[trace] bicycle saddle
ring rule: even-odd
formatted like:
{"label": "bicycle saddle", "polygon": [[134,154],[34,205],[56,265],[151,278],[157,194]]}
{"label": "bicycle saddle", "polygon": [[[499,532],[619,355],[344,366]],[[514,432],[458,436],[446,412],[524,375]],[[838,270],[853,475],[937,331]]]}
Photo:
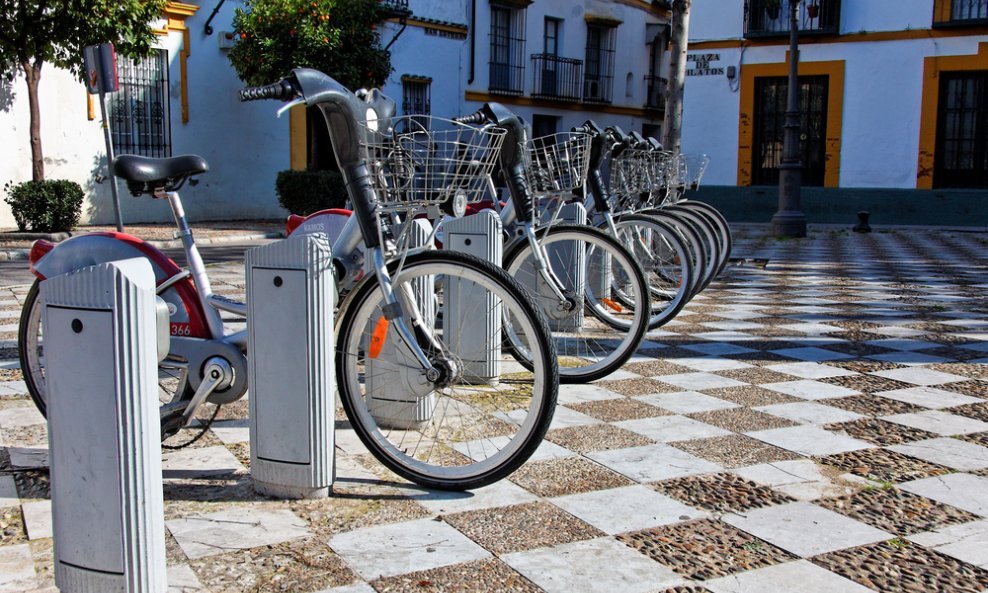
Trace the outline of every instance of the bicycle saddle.
{"label": "bicycle saddle", "polygon": [[114,174],[127,182],[129,191],[135,196],[144,193],[151,193],[160,188],[170,191],[178,189],[189,176],[209,171],[208,163],[199,155],[184,155],[168,158],[153,158],[134,155],[123,155],[116,158],[113,165]]}

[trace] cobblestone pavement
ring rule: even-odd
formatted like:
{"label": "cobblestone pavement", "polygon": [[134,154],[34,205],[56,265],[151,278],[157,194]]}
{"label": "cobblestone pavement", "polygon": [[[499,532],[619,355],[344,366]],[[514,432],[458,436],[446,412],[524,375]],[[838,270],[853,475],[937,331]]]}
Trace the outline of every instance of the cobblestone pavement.
{"label": "cobblestone pavement", "polygon": [[[740,230],[735,255],[770,260],[765,268],[753,260],[731,267],[674,322],[651,334],[648,343],[620,374],[591,386],[563,386],[559,405],[568,408],[564,425],[553,429],[534,459],[507,480],[462,496],[424,491],[389,475],[369,457],[343,421],[337,435],[338,482],[329,501],[285,502],[258,497],[251,489],[244,402],[225,407],[216,426],[191,449],[163,454],[170,592],[212,591],[377,592],[407,591],[688,592],[979,592],[988,589],[988,240],[984,234],[902,230],[861,235],[822,230],[803,241],[758,240],[765,226]],[[24,288],[6,288],[0,298],[0,379],[0,591],[53,591],[45,426],[25,395],[16,365],[15,332]],[[212,270],[221,293],[242,297],[243,277],[238,265],[224,264]]]}

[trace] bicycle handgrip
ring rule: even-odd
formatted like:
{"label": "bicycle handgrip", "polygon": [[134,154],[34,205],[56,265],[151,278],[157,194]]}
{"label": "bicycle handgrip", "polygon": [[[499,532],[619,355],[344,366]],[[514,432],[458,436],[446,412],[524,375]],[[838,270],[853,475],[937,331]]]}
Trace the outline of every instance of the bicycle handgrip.
{"label": "bicycle handgrip", "polygon": [[295,98],[298,94],[298,89],[288,79],[284,79],[275,84],[258,87],[250,87],[243,89],[239,92],[240,101],[245,102],[249,101],[273,99],[285,101]]}
{"label": "bicycle handgrip", "polygon": [[482,109],[470,115],[453,118],[453,121],[457,123],[474,125],[483,123],[487,120],[487,116]]}

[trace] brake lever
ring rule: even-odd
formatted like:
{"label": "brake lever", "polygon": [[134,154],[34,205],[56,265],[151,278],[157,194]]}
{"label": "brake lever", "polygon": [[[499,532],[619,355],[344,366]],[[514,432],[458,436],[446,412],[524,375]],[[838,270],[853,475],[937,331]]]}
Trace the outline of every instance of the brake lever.
{"label": "brake lever", "polygon": [[304,97],[300,97],[285,104],[277,110],[276,114],[277,118],[281,118],[281,117],[285,112],[298,105],[307,103]]}

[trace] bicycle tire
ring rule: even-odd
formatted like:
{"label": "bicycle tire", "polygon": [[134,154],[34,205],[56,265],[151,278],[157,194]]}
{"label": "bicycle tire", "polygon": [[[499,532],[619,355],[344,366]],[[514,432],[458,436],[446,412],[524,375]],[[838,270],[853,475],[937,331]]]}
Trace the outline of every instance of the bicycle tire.
{"label": "bicycle tire", "polygon": [[[644,338],[649,322],[648,286],[643,272],[631,253],[617,240],[601,230],[585,225],[565,225],[561,224],[537,230],[540,243],[550,252],[550,264],[556,276],[564,283],[575,305],[570,311],[557,311],[558,299],[544,289],[538,290],[544,281],[538,275],[533,264],[531,245],[526,241],[517,241],[508,247],[504,260],[504,268],[533,294],[533,300],[549,317],[557,354],[561,358],[559,374],[561,383],[586,383],[606,376],[618,369],[631,357]],[[635,305],[624,306],[605,296],[605,292],[619,290],[618,284]],[[585,254],[581,270],[576,256],[563,255],[570,252]]]}
{"label": "bicycle tire", "polygon": [[721,246],[720,265],[714,277],[720,276],[730,259],[731,254],[733,250],[733,238],[730,226],[726,219],[720,211],[713,206],[704,202],[693,200],[686,200],[676,204],[681,206],[688,207],[708,215],[713,222],[721,239]]}
{"label": "bicycle tire", "polygon": [[712,223],[692,209],[685,208],[675,205],[671,205],[662,208],[662,210],[672,215],[688,220],[693,223],[700,232],[701,244],[704,250],[706,266],[700,271],[700,281],[695,293],[699,293],[712,281],[717,269],[719,248],[718,235]]}
{"label": "bicycle tire", "polygon": [[693,271],[689,295],[690,300],[699,292],[702,275],[700,271],[706,269],[707,255],[700,236],[701,232],[695,223],[660,209],[654,209],[640,212],[635,214],[643,215],[667,224],[676,230],[681,239],[686,245],[692,259]]}
{"label": "bicycle tire", "polygon": [[[374,457],[399,476],[426,487],[443,490],[467,490],[487,485],[510,474],[531,456],[549,428],[558,393],[558,367],[547,324],[522,287],[502,269],[473,256],[447,251],[424,251],[387,265],[406,323],[412,328],[411,309],[432,306],[436,309],[429,329],[441,344],[440,358],[459,361],[460,374],[452,373],[448,384],[440,387],[422,380],[422,372],[399,340],[381,336],[383,296],[376,275],[371,275],[350,293],[341,306],[337,322],[336,372],[341,402],[355,432]],[[527,338],[526,347],[532,356],[529,370],[523,369],[507,356],[497,356],[502,369],[492,386],[466,376],[464,363],[470,353],[462,321],[471,318],[454,308],[476,306],[472,313],[492,316],[495,334],[501,331],[502,314],[513,314],[514,328]],[[415,303],[408,295],[424,285],[435,287],[434,303]],[[465,298],[465,293],[452,294],[454,286],[484,291],[479,298]],[[425,314],[419,318],[428,324]]]}

